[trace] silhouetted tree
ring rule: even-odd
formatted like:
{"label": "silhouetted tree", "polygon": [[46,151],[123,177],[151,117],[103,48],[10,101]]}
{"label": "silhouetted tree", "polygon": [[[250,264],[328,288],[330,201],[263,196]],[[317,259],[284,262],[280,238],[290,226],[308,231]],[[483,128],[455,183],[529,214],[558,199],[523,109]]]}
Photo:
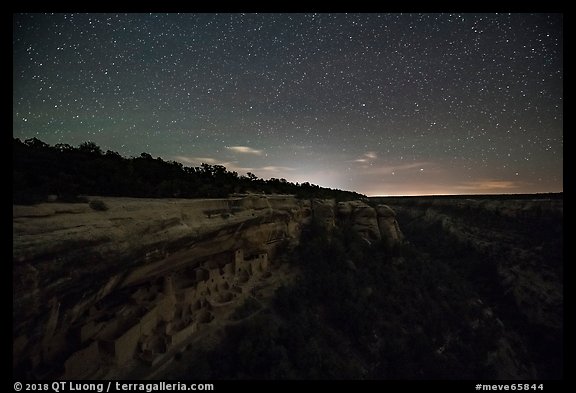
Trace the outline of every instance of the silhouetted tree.
{"label": "silhouetted tree", "polygon": [[53,147],[36,138],[31,138],[24,141],[13,138],[13,184],[14,188],[13,199],[15,203],[35,203],[44,200],[48,194],[56,194],[62,199],[73,201],[78,194],[92,195],[146,197],[182,197],[186,198],[209,197],[225,197],[234,192],[253,191],[267,193],[279,193],[294,194],[301,198],[330,197],[338,199],[356,199],[362,195],[352,192],[327,189],[305,183],[301,186],[282,179],[271,179],[266,181],[251,173],[240,177],[236,171],[228,171],[224,166],[202,163],[200,167],[186,167],[176,161],[165,161],[159,157],[155,159],[148,153],[142,152],[139,157],[125,158],[116,152],[109,150],[104,153],[98,145],[91,141],[82,143],[76,148],[69,145],[60,143]]}
{"label": "silhouetted tree", "polygon": [[102,155],[103,153],[100,147],[95,143],[91,141],[89,141],[83,143],[79,145],[79,151],[85,153],[96,155]]}

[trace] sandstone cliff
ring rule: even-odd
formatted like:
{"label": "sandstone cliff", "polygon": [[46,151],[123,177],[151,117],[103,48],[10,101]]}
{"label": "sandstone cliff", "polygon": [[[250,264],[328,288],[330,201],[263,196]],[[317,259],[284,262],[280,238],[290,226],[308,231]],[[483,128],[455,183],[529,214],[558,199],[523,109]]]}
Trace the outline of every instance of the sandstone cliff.
{"label": "sandstone cliff", "polygon": [[390,247],[403,241],[403,235],[396,220],[396,216],[394,211],[386,205],[377,205],[375,208],[361,201],[338,202],[337,213],[340,221],[348,222],[356,232],[369,242],[383,240]]}
{"label": "sandstone cliff", "polygon": [[13,282],[14,286],[13,347],[15,373],[32,378],[58,378],[121,377],[117,369],[139,362],[154,366],[165,361],[175,349],[185,344],[206,325],[229,317],[231,305],[237,304],[274,273],[271,269],[279,249],[298,243],[302,226],[314,215],[327,225],[337,225],[337,219],[349,220],[357,231],[368,240],[385,239],[392,244],[401,240],[402,236],[391,210],[381,207],[376,210],[361,202],[307,201],[288,196],[263,196],[250,195],[224,199],[196,200],[168,199],[100,198],[109,210],[97,211],[84,204],[45,203],[33,206],[13,206]]}

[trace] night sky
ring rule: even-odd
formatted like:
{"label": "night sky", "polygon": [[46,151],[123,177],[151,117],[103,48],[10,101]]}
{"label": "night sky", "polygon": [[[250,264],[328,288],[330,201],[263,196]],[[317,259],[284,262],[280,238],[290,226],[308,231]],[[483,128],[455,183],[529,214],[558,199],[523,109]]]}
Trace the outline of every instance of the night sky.
{"label": "night sky", "polygon": [[554,192],[563,191],[563,20],[560,14],[30,14],[13,16],[13,136],[23,140],[36,137],[49,144],[65,143],[76,146],[87,140],[128,157],[145,153],[197,167],[203,162],[222,165],[241,174],[251,172],[262,178],[281,178],[374,195],[462,194]]}

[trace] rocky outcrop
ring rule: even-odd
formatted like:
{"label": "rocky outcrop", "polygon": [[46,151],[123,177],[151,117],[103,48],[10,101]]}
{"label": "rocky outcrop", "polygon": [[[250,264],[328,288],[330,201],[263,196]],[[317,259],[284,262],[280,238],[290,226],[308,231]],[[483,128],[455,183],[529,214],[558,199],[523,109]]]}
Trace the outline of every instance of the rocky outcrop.
{"label": "rocky outcrop", "polygon": [[336,223],[335,200],[312,199],[312,211],[315,218],[320,224],[324,226],[328,229],[331,229],[335,227]]}
{"label": "rocky outcrop", "polygon": [[376,209],[378,220],[378,224],[380,231],[381,238],[385,240],[390,248],[391,247],[396,244],[400,243],[404,240],[404,236],[401,231],[398,223],[396,219],[396,214],[389,206],[383,205],[378,205]]}
{"label": "rocky outcrop", "polygon": [[[92,210],[89,205],[48,203],[34,206],[17,206],[13,207],[14,358],[15,367],[36,372],[43,370],[57,376],[62,364],[77,364],[77,361],[64,362],[69,357],[95,356],[103,351],[108,355],[118,352],[110,347],[116,338],[129,331],[127,324],[144,317],[128,316],[114,320],[117,328],[103,327],[100,320],[107,318],[114,306],[109,303],[117,300],[125,309],[132,303],[120,300],[173,274],[203,268],[211,272],[215,269],[233,269],[232,262],[238,267],[246,262],[236,257],[237,251],[250,257],[273,258],[279,245],[298,241],[301,226],[306,220],[306,203],[289,196],[264,197],[253,195],[226,199],[198,200],[165,200],[118,198],[100,198],[108,208],[105,212]],[[148,298],[152,303],[132,307],[134,315],[147,314],[145,309],[161,304],[168,295],[160,289]],[[234,293],[213,293],[212,305],[232,299]],[[226,285],[232,288],[232,280],[249,282],[256,269],[252,265],[247,277],[230,276]],[[131,343],[140,342],[146,329],[156,329],[151,322],[142,332],[125,339]],[[101,329],[109,329],[112,333],[96,336]],[[196,284],[203,280],[191,273]],[[242,291],[241,283],[237,283],[236,291]],[[168,318],[162,318],[163,323],[173,322]],[[86,375],[66,375],[70,377],[86,377]],[[135,351],[128,351],[130,359]],[[159,324],[160,319],[150,316]],[[100,308],[108,310],[104,315]]]}
{"label": "rocky outcrop", "polygon": [[[92,198],[101,200],[108,210],[94,210],[86,204],[43,203],[36,206],[13,206],[13,356],[15,373],[30,378],[85,378],[122,377],[118,369],[129,369],[134,361],[154,367],[164,362],[206,326],[226,320],[234,308],[274,274],[274,262],[280,249],[298,243],[302,227],[314,216],[330,228],[338,224],[335,201],[299,200],[291,196],[244,195],[225,199],[186,200],[180,199]],[[369,239],[382,239],[382,234],[398,240],[401,235],[392,216],[378,215],[374,209],[363,203],[348,202],[354,229]]]}
{"label": "rocky outcrop", "polygon": [[396,220],[394,211],[386,205],[377,205],[375,208],[361,201],[348,201],[338,203],[337,208],[338,218],[340,221],[349,223],[354,231],[361,235],[368,242],[384,240],[389,248],[403,241],[403,235]]}

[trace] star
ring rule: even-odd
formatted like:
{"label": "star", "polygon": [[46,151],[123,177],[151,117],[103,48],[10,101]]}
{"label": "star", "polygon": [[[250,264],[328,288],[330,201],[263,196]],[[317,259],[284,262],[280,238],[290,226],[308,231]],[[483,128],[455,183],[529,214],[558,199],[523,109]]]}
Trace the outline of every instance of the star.
{"label": "star", "polygon": [[[142,152],[191,166],[200,165],[198,158],[207,158],[241,174],[252,172],[262,178],[279,178],[376,195],[557,192],[563,190],[563,14],[412,14],[328,13],[306,14],[76,14],[13,14],[13,136],[23,140],[36,137],[49,144],[64,143],[75,146],[88,141],[125,156],[139,156]],[[244,152],[231,150],[225,146],[247,147]]]}

